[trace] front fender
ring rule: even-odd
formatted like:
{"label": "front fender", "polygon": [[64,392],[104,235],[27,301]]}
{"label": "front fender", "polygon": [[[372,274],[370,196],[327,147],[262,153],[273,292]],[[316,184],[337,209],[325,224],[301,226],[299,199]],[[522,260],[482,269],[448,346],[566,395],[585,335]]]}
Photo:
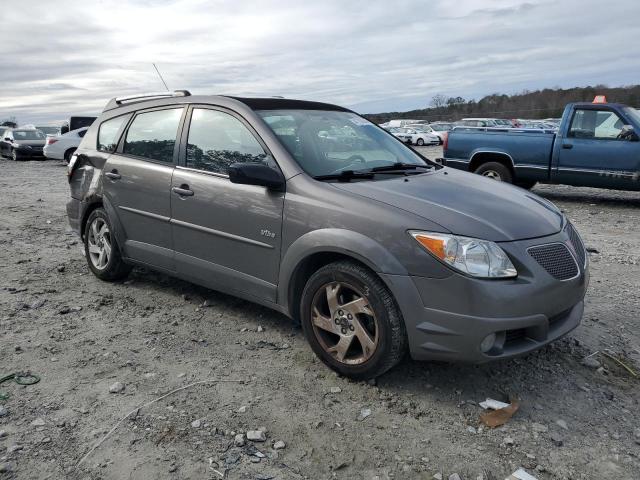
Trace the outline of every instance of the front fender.
{"label": "front fender", "polygon": [[363,263],[375,272],[398,275],[408,275],[406,268],[384,247],[375,240],[360,233],[344,229],[334,228],[327,228],[306,233],[294,241],[287,249],[282,259],[279,277],[278,290],[278,303],[283,306],[288,306],[290,300],[289,296],[293,290],[291,283],[295,277],[295,272],[305,259],[317,253],[337,253],[349,256]]}

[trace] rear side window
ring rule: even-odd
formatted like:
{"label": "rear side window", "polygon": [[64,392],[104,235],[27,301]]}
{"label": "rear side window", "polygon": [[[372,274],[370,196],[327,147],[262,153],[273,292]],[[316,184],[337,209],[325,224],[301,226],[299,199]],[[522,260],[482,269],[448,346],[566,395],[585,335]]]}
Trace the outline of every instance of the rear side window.
{"label": "rear side window", "polygon": [[232,115],[222,112],[213,110],[196,108],[193,112],[189,130],[186,158],[186,167],[209,171],[215,173],[227,174],[228,167],[232,164],[238,162],[245,162],[264,163],[270,166],[274,166],[257,140],[244,124]]}
{"label": "rear side window", "polygon": [[[104,122],[100,125],[98,135],[98,150],[106,152],[114,152],[117,146],[117,139],[116,137],[127,116],[120,116]],[[81,133],[83,136],[86,131]]]}
{"label": "rear side window", "polygon": [[134,119],[126,134],[123,153],[162,162],[171,163],[173,159],[178,127],[183,110],[181,106],[180,108],[168,109],[138,114]]}

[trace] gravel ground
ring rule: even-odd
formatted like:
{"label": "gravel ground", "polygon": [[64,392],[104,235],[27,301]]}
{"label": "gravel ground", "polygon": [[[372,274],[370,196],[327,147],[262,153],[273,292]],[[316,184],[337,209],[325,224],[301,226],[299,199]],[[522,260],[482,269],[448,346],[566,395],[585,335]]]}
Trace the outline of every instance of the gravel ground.
{"label": "gravel ground", "polygon": [[[283,316],[256,305],[138,268],[125,283],[103,283],[88,272],[78,239],[69,231],[64,208],[68,193],[64,165],[57,162],[0,162],[0,375],[28,370],[42,377],[40,383],[26,387],[10,382],[0,384],[0,392],[11,394],[0,406],[0,478],[28,479],[69,478],[92,479],[329,479],[417,479],[447,478],[456,472],[462,480],[503,479],[521,466],[539,479],[640,479],[640,383],[629,372],[602,353],[607,352],[638,372],[640,365],[640,336],[637,329],[640,300],[640,193],[541,185],[533,190],[558,204],[575,223],[589,247],[598,251],[591,255],[591,281],[582,325],[563,340],[524,358],[479,366],[405,362],[372,384],[353,382],[335,375],[314,358],[299,329]],[[506,425],[492,430],[481,427],[479,402],[489,397],[502,400],[518,396],[522,407]],[[190,386],[141,409],[135,409],[175,389]],[[119,425],[97,449],[90,450],[115,425]],[[429,148],[426,156],[439,157],[439,149]],[[255,430],[250,441],[238,435]]]}

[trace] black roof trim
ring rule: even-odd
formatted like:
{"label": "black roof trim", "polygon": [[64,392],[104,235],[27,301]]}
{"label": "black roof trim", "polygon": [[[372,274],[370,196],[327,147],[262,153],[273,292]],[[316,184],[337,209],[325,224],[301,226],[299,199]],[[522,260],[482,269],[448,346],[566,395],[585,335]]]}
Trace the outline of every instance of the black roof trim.
{"label": "black roof trim", "polygon": [[228,96],[227,97],[243,103],[253,110],[272,110],[287,109],[310,110],[323,110],[336,111],[351,112],[351,110],[335,105],[326,103],[310,101],[271,97],[261,98],[240,97]]}

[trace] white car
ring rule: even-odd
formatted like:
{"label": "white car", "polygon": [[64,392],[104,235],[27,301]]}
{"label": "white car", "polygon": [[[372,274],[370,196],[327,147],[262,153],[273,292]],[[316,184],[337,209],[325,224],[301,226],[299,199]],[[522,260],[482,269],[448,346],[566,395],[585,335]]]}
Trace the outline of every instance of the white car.
{"label": "white car", "polygon": [[61,135],[53,136],[48,136],[44,148],[44,155],[49,159],[65,160],[67,163],[70,161],[71,157],[79,145],[89,127],[83,127]]}
{"label": "white car", "polygon": [[406,143],[419,146],[428,145],[435,145],[440,144],[440,139],[428,125],[412,125],[411,127],[403,128],[399,133],[394,135]]}

